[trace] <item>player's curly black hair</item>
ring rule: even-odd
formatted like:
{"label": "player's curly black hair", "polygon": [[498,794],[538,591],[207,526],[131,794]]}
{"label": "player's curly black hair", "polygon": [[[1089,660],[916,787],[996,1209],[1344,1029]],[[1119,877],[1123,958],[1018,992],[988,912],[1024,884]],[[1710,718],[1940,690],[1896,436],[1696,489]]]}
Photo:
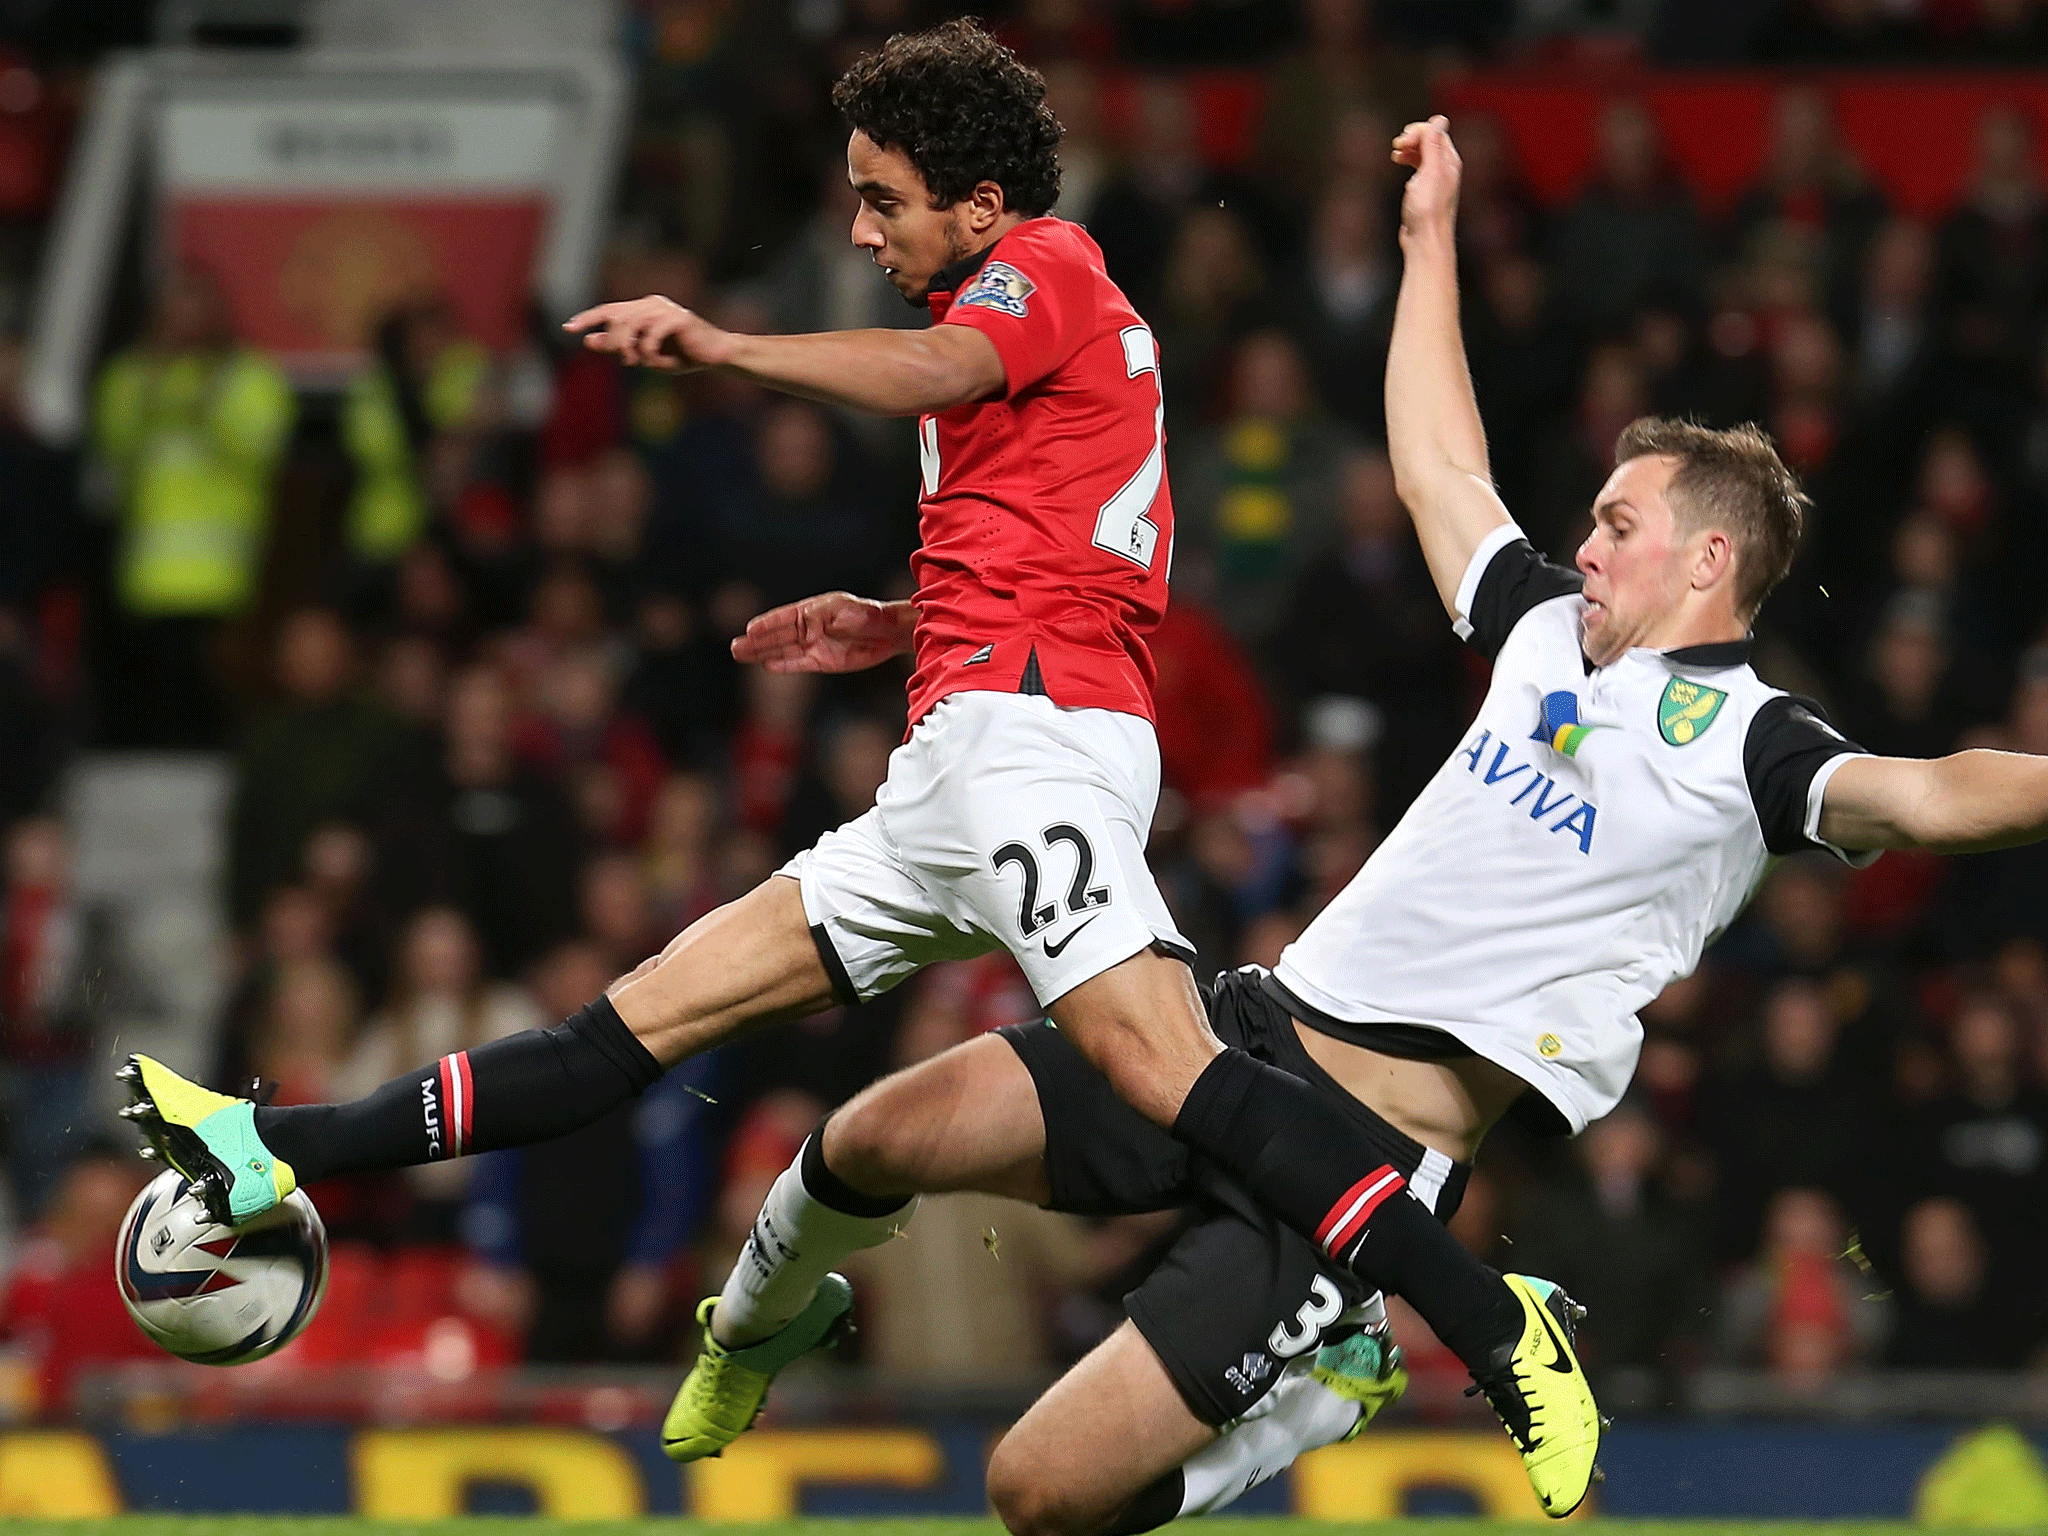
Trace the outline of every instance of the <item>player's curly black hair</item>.
{"label": "player's curly black hair", "polygon": [[851,126],[882,146],[900,149],[921,174],[938,208],[964,200],[982,179],[1002,187],[1006,208],[1032,218],[1050,211],[1061,189],[1057,146],[1064,132],[1046,102],[1044,79],[969,17],[952,20],[918,33],[899,34],[852,65],[834,86],[832,101]]}

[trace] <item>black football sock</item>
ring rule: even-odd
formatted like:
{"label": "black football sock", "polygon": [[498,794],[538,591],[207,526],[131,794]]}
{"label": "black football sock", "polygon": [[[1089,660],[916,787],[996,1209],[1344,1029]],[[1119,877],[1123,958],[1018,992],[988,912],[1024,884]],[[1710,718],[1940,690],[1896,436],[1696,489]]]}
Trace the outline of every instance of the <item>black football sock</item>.
{"label": "black football sock", "polygon": [[350,1103],[256,1108],[254,1125],[265,1144],[292,1167],[301,1184],[342,1173],[398,1167],[547,1140],[590,1124],[655,1083],[665,1070],[632,1033],[607,998],[600,998],[552,1029],[528,1030],[445,1058],[397,1078]]}
{"label": "black football sock", "polygon": [[813,1130],[801,1149],[799,1160],[799,1178],[804,1191],[821,1204],[841,1214],[861,1218],[888,1216],[902,1210],[913,1195],[872,1196],[855,1189],[829,1168],[823,1149],[824,1136],[829,1117]]}
{"label": "black football sock", "polygon": [[1230,1047],[1213,1059],[1190,1090],[1174,1125],[1172,1134],[1238,1177],[1262,1204],[1368,1283],[1404,1297],[1469,1369],[1490,1367],[1501,1344],[1519,1338],[1523,1320],[1520,1304],[1495,1271],[1464,1249],[1420,1201],[1407,1196],[1405,1178],[1386,1159],[1357,1120],[1307,1082]]}
{"label": "black football sock", "polygon": [[1185,1498],[1185,1477],[1181,1467],[1176,1467],[1154,1480],[1138,1493],[1113,1520],[1102,1536],[1136,1536],[1164,1525],[1178,1518]]}

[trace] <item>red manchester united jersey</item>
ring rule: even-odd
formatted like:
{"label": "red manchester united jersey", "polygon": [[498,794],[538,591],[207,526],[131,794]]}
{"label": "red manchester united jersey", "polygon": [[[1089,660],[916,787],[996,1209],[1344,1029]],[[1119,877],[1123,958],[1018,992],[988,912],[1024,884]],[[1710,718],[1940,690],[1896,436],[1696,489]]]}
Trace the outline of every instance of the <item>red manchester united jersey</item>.
{"label": "red manchester united jersey", "polygon": [[1153,335],[1106,274],[1100,249],[1077,224],[1043,216],[1017,225],[986,252],[939,275],[930,297],[936,323],[973,326],[992,340],[1006,370],[1002,393],[920,419],[920,547],[912,559],[918,614],[909,719],[914,723],[950,693],[975,689],[1042,693],[1062,707],[1100,707],[1152,718],[1154,670],[1144,637],[1164,615],[1172,540],[1157,353]]}

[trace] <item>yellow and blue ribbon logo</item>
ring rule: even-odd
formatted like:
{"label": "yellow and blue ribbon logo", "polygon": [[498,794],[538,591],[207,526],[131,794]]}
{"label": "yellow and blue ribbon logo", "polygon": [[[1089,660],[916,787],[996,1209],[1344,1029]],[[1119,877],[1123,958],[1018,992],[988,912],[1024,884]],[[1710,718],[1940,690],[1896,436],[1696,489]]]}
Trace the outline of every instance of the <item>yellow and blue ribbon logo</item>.
{"label": "yellow and blue ribbon logo", "polygon": [[1574,757],[1583,740],[1597,727],[1581,723],[1579,719],[1579,701],[1572,692],[1561,690],[1546,695],[1542,701],[1541,718],[1530,739],[1543,741],[1565,757]]}

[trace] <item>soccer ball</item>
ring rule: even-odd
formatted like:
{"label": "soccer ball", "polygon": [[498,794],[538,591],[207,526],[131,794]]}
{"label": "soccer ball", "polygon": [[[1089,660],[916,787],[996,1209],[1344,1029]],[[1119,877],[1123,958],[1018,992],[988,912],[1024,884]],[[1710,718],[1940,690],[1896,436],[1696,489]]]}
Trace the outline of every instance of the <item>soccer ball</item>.
{"label": "soccer ball", "polygon": [[298,1335],[318,1308],[328,1277],[328,1246],[323,1222],[303,1192],[295,1192],[271,1210],[236,1228],[212,1222],[199,1195],[176,1170],[165,1170],[140,1192],[124,1220],[115,1254],[117,1280],[128,1310],[145,1334],[173,1355],[204,1365],[244,1364],[272,1353]]}

